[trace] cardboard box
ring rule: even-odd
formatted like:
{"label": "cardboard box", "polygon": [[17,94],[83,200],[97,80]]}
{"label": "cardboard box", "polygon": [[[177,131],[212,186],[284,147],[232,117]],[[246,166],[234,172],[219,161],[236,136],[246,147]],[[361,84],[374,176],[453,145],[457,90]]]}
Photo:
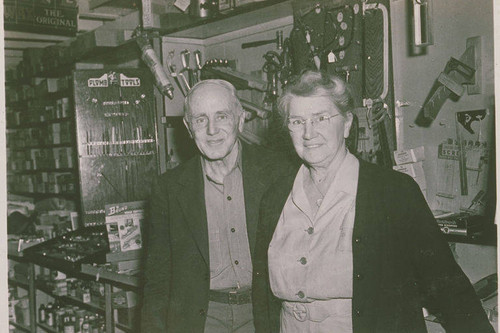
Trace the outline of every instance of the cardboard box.
{"label": "cardboard box", "polygon": [[137,293],[130,291],[121,290],[121,291],[114,292],[112,295],[112,306],[114,309],[125,308],[131,308],[136,306],[137,304]]}
{"label": "cardboard box", "polygon": [[425,159],[424,148],[423,146],[405,150],[394,151],[394,158],[397,165],[399,165],[421,161]]}
{"label": "cardboard box", "polygon": [[129,202],[109,205],[105,206],[106,215],[105,219],[108,235],[109,244],[111,252],[124,252],[141,249],[142,245],[141,225],[144,218],[144,213],[145,201],[137,201],[133,202]]}

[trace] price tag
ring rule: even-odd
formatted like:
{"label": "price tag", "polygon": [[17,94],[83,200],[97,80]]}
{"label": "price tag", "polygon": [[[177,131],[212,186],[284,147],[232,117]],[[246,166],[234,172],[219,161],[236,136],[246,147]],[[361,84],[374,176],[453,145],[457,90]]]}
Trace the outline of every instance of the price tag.
{"label": "price tag", "polygon": [[331,50],[330,53],[328,55],[328,61],[329,63],[333,63],[337,61],[337,59],[335,55]]}
{"label": "price tag", "polygon": [[190,1],[188,0],[177,0],[174,2],[174,6],[178,8],[182,11],[185,12],[190,4]]}

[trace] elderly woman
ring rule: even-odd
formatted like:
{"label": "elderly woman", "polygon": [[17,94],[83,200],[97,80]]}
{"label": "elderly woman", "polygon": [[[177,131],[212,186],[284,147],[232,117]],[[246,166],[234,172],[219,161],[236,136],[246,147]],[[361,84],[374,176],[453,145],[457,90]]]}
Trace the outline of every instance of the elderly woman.
{"label": "elderly woman", "polygon": [[351,111],[353,106],[352,96],[342,80],[317,71],[307,71],[287,86],[280,100],[280,110],[283,114],[296,152],[303,162],[301,166],[278,179],[262,199],[254,264],[253,289],[254,315],[257,332],[335,332],[426,332],[422,311],[422,306],[442,314],[442,326],[449,332],[494,332],[469,281],[455,261],[416,183],[408,176],[361,161],[347,151],[345,144],[353,118]]}

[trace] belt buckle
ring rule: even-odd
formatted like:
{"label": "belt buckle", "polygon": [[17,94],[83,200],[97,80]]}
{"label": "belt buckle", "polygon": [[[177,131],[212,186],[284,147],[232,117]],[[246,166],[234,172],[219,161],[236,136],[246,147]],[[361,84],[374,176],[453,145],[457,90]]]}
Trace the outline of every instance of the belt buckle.
{"label": "belt buckle", "polygon": [[308,313],[308,309],[306,305],[299,303],[298,304],[294,304],[292,311],[293,314],[297,321],[303,322],[308,319],[309,315]]}
{"label": "belt buckle", "polygon": [[238,294],[236,290],[231,290],[233,291],[229,291],[229,293],[228,300],[229,304],[238,304]]}

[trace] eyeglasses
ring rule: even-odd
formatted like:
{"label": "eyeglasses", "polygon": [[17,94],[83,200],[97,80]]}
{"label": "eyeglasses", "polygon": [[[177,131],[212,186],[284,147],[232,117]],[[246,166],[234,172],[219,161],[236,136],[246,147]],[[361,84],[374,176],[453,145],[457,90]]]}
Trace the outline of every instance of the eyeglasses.
{"label": "eyeglasses", "polygon": [[[202,129],[207,127],[209,122],[209,117],[205,115],[200,115],[202,116],[194,117],[189,117],[189,121],[193,129]],[[232,123],[234,119],[233,115],[228,113],[217,113],[213,119],[212,121],[214,121],[217,126],[223,126]]]}
{"label": "eyeglasses", "polygon": [[290,131],[294,132],[303,130],[304,127],[308,119],[310,121],[312,126],[318,128],[325,127],[323,126],[327,125],[329,120],[335,117],[340,115],[341,114],[336,114],[334,115],[321,115],[305,119],[298,117],[290,117],[288,118],[288,122],[287,124]]}

